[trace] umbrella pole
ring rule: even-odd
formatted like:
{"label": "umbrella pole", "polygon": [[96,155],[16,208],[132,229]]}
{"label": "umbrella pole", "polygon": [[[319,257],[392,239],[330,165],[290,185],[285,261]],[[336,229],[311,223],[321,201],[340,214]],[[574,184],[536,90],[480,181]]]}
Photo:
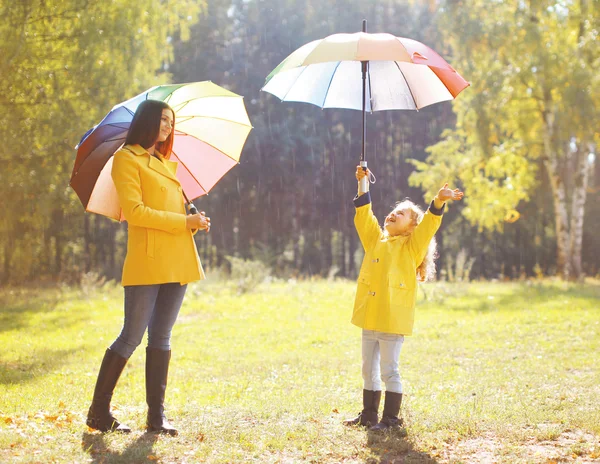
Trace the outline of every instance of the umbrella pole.
{"label": "umbrella pole", "polygon": [[190,201],[185,193],[182,188],[182,192],[185,199],[188,205],[190,214],[198,214],[198,211],[194,204]]}
{"label": "umbrella pole", "polygon": [[[360,160],[360,165],[366,173],[367,167],[367,162],[365,159],[366,126],[366,83],[368,68],[368,61],[361,61],[362,71],[362,148]],[[368,192],[369,182],[366,175],[360,182],[359,191],[362,193]],[[367,27],[367,21],[363,19],[362,26],[362,32],[366,33]]]}

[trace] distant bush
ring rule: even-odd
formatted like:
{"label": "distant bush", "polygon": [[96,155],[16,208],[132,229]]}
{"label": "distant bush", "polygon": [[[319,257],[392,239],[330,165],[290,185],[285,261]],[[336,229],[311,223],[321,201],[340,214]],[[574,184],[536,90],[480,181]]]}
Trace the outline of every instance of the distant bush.
{"label": "distant bush", "polygon": [[85,297],[89,297],[94,296],[107,285],[107,281],[106,277],[96,272],[91,271],[81,274],[80,279],[79,285],[82,293]]}
{"label": "distant bush", "polygon": [[254,260],[248,260],[232,256],[226,256],[227,261],[230,263],[230,276],[231,282],[235,287],[238,293],[241,294],[249,292],[255,289],[260,284],[267,279],[270,274],[270,269],[262,261]]}

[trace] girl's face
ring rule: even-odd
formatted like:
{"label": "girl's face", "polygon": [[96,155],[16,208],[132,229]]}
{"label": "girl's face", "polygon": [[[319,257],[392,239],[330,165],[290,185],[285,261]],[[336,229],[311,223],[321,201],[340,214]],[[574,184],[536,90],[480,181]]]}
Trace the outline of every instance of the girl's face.
{"label": "girl's face", "polygon": [[168,138],[171,133],[173,126],[174,121],[173,118],[173,114],[171,110],[167,109],[163,109],[162,112],[160,127],[159,133],[158,142],[164,142]]}
{"label": "girl's face", "polygon": [[409,232],[413,225],[412,211],[407,208],[403,209],[396,209],[389,213],[387,217],[385,218],[384,227],[388,234],[391,236],[403,235]]}

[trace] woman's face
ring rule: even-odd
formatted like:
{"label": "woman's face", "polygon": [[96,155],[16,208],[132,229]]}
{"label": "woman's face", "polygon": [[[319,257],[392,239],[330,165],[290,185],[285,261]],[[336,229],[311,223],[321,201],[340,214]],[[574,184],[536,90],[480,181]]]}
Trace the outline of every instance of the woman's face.
{"label": "woman's face", "polygon": [[167,109],[163,109],[162,112],[160,127],[159,133],[158,142],[164,142],[168,138],[172,131],[174,121],[173,118],[173,114],[171,110]]}

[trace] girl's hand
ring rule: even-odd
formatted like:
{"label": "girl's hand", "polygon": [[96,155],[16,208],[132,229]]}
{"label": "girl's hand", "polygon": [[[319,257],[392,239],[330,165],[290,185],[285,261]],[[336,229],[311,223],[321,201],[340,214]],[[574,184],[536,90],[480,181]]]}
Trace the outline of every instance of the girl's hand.
{"label": "girl's hand", "polygon": [[457,188],[453,190],[449,188],[447,182],[438,192],[437,196],[440,201],[445,202],[448,200],[461,200],[465,194]]}
{"label": "girl's hand", "polygon": [[366,172],[361,166],[357,166],[356,174],[356,178],[358,182],[359,181],[370,174],[370,172],[367,167]]}

